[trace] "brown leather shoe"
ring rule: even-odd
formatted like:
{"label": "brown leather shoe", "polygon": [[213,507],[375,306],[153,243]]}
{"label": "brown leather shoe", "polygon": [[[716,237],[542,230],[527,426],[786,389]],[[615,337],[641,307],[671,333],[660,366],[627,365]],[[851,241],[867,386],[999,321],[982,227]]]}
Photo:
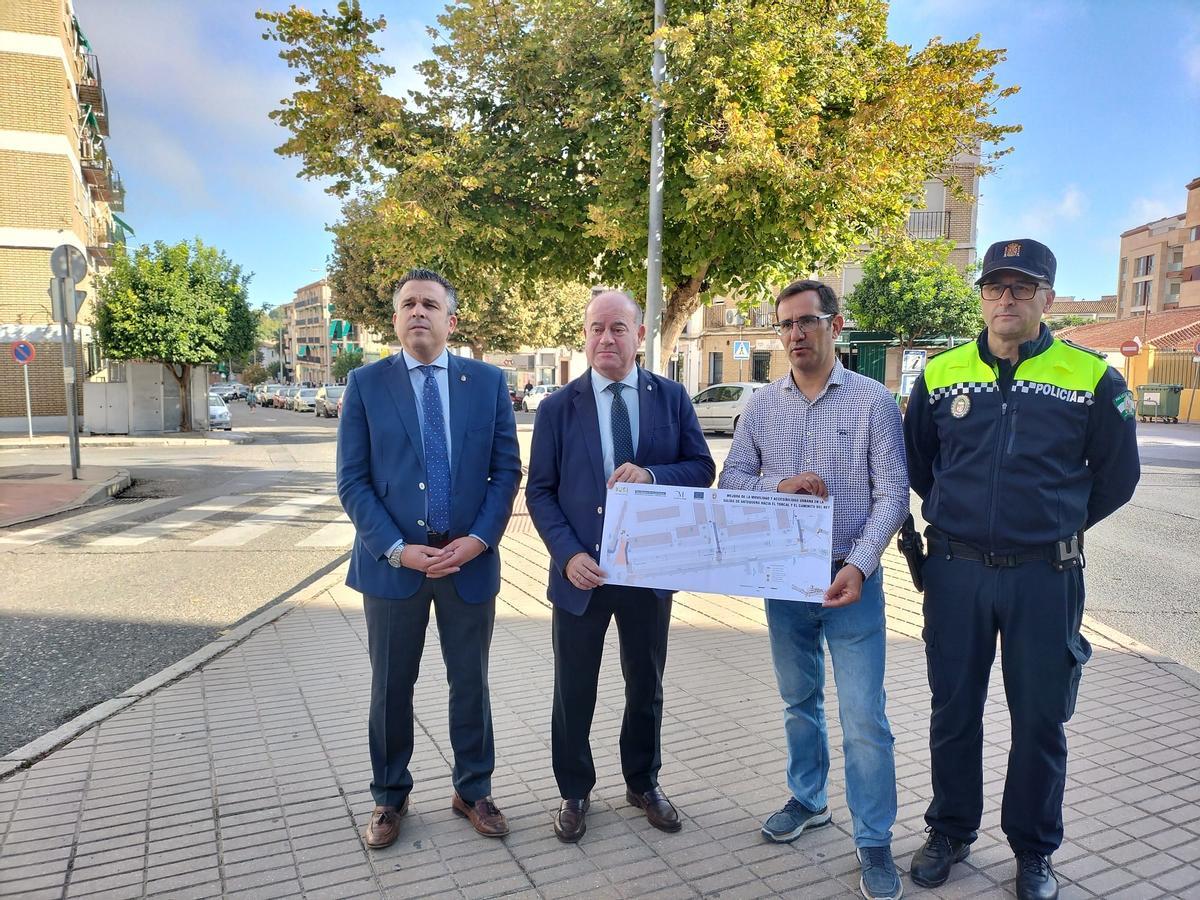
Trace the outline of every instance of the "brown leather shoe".
{"label": "brown leather shoe", "polygon": [[682,825],[678,812],[659,786],[643,794],[638,794],[627,788],[626,798],[630,804],[645,811],[646,817],[650,824],[657,829],[668,832],[676,832],[680,830]]}
{"label": "brown leather shoe", "polygon": [[399,808],[394,806],[378,805],[374,808],[371,818],[364,832],[364,840],[368,848],[375,849],[382,849],[394,843],[398,836],[399,828],[399,820],[408,810],[408,797]]}
{"label": "brown leather shoe", "polygon": [[569,843],[578,842],[586,831],[586,814],[590,806],[590,801],[586,798],[581,800],[577,799],[563,799],[559,810],[554,819],[554,831],[559,840]]}
{"label": "brown leather shoe", "polygon": [[509,827],[504,816],[489,796],[483,798],[470,805],[455,792],[452,801],[452,807],[455,813],[468,819],[479,834],[490,837],[503,837],[509,833]]}

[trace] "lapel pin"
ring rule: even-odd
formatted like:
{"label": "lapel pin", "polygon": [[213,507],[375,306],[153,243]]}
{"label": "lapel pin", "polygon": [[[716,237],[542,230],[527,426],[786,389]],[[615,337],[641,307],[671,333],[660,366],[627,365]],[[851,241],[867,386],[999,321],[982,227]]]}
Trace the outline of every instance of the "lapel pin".
{"label": "lapel pin", "polygon": [[460,381],[464,382],[467,380],[467,376],[464,374],[465,375],[460,375]]}

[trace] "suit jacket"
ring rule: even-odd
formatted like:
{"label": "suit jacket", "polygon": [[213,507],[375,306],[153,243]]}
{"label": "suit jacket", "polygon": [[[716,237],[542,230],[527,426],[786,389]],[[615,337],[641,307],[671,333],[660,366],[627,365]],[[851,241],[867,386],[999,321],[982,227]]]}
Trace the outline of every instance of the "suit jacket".
{"label": "suit jacket", "polygon": [[[344,397],[338,432],[337,487],[341,502],[356,530],[347,585],[371,596],[400,599],[414,595],[426,577],[420,571],[390,566],[386,554],[399,538],[415,545],[427,541],[424,448],[410,376],[400,354],[351,371]],[[522,474],[512,405],[502,372],[489,364],[452,355],[448,359],[451,453],[450,537],[474,534],[486,542],[489,548],[451,577],[465,602],[483,603],[495,597],[500,585],[498,545],[510,516]]]}
{"label": "suit jacket", "polygon": [[[586,610],[592,592],[573,587],[563,573],[567,562],[580,551],[599,561],[606,487],[596,403],[589,371],[542,401],[537,410],[526,490],[528,511],[551,556],[547,596],[554,605],[579,616]],[[711,486],[716,470],[690,400],[682,385],[638,368],[639,438],[634,463],[652,471],[657,483],[701,487]],[[671,591],[655,590],[660,598],[670,597]]]}

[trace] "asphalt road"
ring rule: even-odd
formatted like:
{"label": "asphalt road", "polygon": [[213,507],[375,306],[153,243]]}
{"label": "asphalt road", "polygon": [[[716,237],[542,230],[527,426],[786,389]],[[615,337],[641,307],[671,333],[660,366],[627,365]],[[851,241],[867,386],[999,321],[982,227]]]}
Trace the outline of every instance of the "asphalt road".
{"label": "asphalt road", "polygon": [[[349,533],[334,495],[335,421],[278,410],[247,410],[243,403],[232,404],[235,428],[255,434],[255,444],[198,448],[88,448],[85,463],[129,468],[136,482],[119,500],[97,510],[67,514],[49,522],[69,522],[76,531],[36,543],[12,543],[47,521],[0,531],[0,754],[21,745],[196,650],[228,628],[340,562],[349,544]],[[1142,425],[1141,440],[1145,474],[1133,502],[1094,530],[1087,544],[1088,611],[1098,619],[1200,671],[1200,618],[1192,587],[1200,527],[1200,426]],[[0,465],[65,461],[65,450],[0,450]],[[709,443],[720,467],[729,446],[729,437],[712,435]],[[534,415],[517,413],[519,424],[530,425]],[[530,431],[519,434],[527,457]]]}

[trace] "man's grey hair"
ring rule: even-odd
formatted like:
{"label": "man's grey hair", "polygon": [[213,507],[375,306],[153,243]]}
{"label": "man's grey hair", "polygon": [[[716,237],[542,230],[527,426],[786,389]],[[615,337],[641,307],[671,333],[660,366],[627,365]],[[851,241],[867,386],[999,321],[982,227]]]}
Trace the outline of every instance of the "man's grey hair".
{"label": "man's grey hair", "polygon": [[414,268],[401,277],[394,287],[392,295],[394,310],[400,291],[404,285],[411,281],[427,281],[436,283],[442,286],[446,292],[447,302],[447,310],[449,314],[456,314],[458,302],[456,289],[444,276],[433,270],[425,268]]}
{"label": "man's grey hair", "polygon": [[823,313],[835,316],[840,312],[838,299],[832,288],[817,279],[800,279],[792,282],[782,289],[777,296],[775,306],[777,316],[780,303],[786,299],[808,291],[816,292],[819,299],[819,307]]}
{"label": "man's grey hair", "polygon": [[592,297],[585,306],[584,313],[585,327],[588,319],[588,311],[593,302],[602,297],[609,295],[615,295],[624,299],[629,305],[634,314],[634,327],[641,326],[643,319],[643,311],[634,298],[627,291],[607,288],[598,291],[593,290]]}

